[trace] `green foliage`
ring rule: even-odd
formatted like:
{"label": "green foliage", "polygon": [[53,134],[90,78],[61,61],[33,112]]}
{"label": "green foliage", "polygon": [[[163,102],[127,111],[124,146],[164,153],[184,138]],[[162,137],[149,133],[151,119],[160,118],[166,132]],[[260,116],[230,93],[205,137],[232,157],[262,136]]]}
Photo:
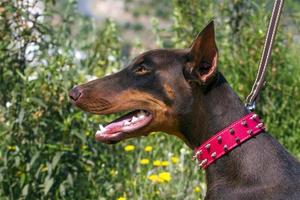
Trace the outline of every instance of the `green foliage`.
{"label": "green foliage", "polygon": [[[132,199],[196,199],[204,194],[203,173],[195,168],[195,163],[190,160],[192,152],[179,141],[164,134],[155,134],[145,138],[131,140],[112,146],[100,144],[94,141],[93,135],[98,123],[109,122],[114,116],[100,117],[84,113],[71,105],[68,100],[68,91],[73,85],[85,82],[93,76],[100,77],[118,70],[127,58],[123,58],[121,52],[123,45],[119,28],[115,22],[107,20],[99,29],[92,20],[79,14],[76,10],[77,2],[72,0],[66,1],[36,1],[43,2],[43,12],[39,14],[29,12],[32,6],[22,1],[2,0],[0,4],[0,137],[0,199],[116,199],[122,196]],[[270,9],[270,5],[254,1],[223,1],[193,0],[189,1],[173,0],[172,7],[163,0],[160,5],[169,6],[173,21],[171,29],[161,29],[158,20],[153,19],[154,31],[159,45],[163,47],[173,47],[177,48],[188,47],[194,36],[214,17],[216,21],[216,33],[220,56],[219,67],[235,90],[244,98],[250,90],[254,78],[262,47]],[[257,109],[265,120],[270,131],[294,154],[300,156],[299,147],[300,124],[299,59],[295,52],[299,51],[299,41],[295,40],[294,34],[299,34],[299,12],[295,8],[300,5],[291,0],[286,5],[286,11],[280,27],[269,68],[266,86],[263,92]],[[171,181],[162,181],[157,177],[165,172],[170,173]],[[123,150],[129,144],[136,146],[132,152]],[[154,166],[154,160],[165,161],[163,166]],[[144,146],[153,146],[153,151],[145,151]],[[149,159],[149,164],[140,164],[141,159]],[[160,7],[158,13],[166,18]]]}
{"label": "green foliage", "polygon": [[[94,117],[89,117],[84,113],[74,108],[68,101],[68,90],[77,83],[87,81],[87,75],[91,73],[104,74],[119,63],[119,44],[117,38],[117,29],[113,22],[107,21],[102,30],[94,30],[95,36],[81,46],[76,39],[81,37],[87,27],[92,27],[91,23],[78,14],[73,12],[76,6],[75,2],[59,5],[45,4],[45,15],[36,17],[29,12],[30,6],[9,1],[4,1],[1,5],[1,33],[6,40],[1,40],[1,139],[1,195],[11,199],[40,199],[57,198],[80,199],[91,198],[104,191],[96,189],[108,173],[103,167],[103,163],[109,163],[110,158],[103,156],[114,148],[96,144],[91,134],[95,124],[87,123]],[[76,57],[76,52],[83,51],[88,59],[82,61]],[[65,12],[54,15],[55,11],[60,6],[64,6]],[[77,30],[71,29],[75,22],[83,25]],[[35,49],[33,60],[29,59],[31,55],[28,49]],[[52,27],[53,20],[60,20],[61,22]],[[115,63],[108,59],[115,55]],[[33,25],[28,24],[27,19],[32,21]],[[75,21],[76,17],[80,17],[81,21]],[[98,174],[104,175],[98,178]]]}

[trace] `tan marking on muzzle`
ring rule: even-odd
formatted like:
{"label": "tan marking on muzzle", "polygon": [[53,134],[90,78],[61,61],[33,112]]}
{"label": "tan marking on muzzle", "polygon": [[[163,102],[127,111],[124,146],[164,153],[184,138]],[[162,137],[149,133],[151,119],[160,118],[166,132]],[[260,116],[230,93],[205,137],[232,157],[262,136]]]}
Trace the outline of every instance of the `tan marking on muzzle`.
{"label": "tan marking on muzzle", "polygon": [[168,97],[168,98],[173,100],[175,97],[175,93],[173,89],[167,84],[165,84],[167,83],[163,84],[163,87],[165,92]]}

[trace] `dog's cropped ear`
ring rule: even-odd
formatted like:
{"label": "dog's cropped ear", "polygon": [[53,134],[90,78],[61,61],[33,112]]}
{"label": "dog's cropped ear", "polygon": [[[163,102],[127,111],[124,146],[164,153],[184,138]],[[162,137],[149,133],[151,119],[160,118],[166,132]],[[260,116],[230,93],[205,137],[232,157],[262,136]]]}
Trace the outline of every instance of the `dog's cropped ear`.
{"label": "dog's cropped ear", "polygon": [[185,75],[188,81],[195,81],[199,82],[203,85],[209,84],[214,77],[217,71],[217,63],[218,55],[217,48],[215,40],[214,23],[212,20],[197,36],[190,48],[189,48],[187,56],[187,62],[185,68]]}

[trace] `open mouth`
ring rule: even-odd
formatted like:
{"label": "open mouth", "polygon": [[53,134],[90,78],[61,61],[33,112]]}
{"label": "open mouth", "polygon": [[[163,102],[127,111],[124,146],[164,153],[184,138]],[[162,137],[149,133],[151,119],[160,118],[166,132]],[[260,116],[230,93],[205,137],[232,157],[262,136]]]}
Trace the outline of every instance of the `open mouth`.
{"label": "open mouth", "polygon": [[151,122],[152,118],[153,118],[151,113],[145,110],[135,110],[111,122],[105,126],[101,125],[100,123],[99,128],[95,135],[97,140],[108,143],[117,142],[128,137],[128,134],[138,130],[146,126]]}

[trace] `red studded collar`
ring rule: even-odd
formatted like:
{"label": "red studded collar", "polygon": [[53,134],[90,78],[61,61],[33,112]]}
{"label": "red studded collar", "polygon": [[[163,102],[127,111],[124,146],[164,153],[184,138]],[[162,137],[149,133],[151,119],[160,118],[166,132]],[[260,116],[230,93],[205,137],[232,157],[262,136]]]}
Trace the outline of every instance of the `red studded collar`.
{"label": "red studded collar", "polygon": [[199,165],[202,169],[206,169],[208,166],[233,149],[249,139],[261,133],[264,129],[264,125],[256,113],[250,113],[234,122],[226,128],[216,134],[210,138],[200,146],[195,148],[194,151],[195,153],[194,158],[198,160]]}

